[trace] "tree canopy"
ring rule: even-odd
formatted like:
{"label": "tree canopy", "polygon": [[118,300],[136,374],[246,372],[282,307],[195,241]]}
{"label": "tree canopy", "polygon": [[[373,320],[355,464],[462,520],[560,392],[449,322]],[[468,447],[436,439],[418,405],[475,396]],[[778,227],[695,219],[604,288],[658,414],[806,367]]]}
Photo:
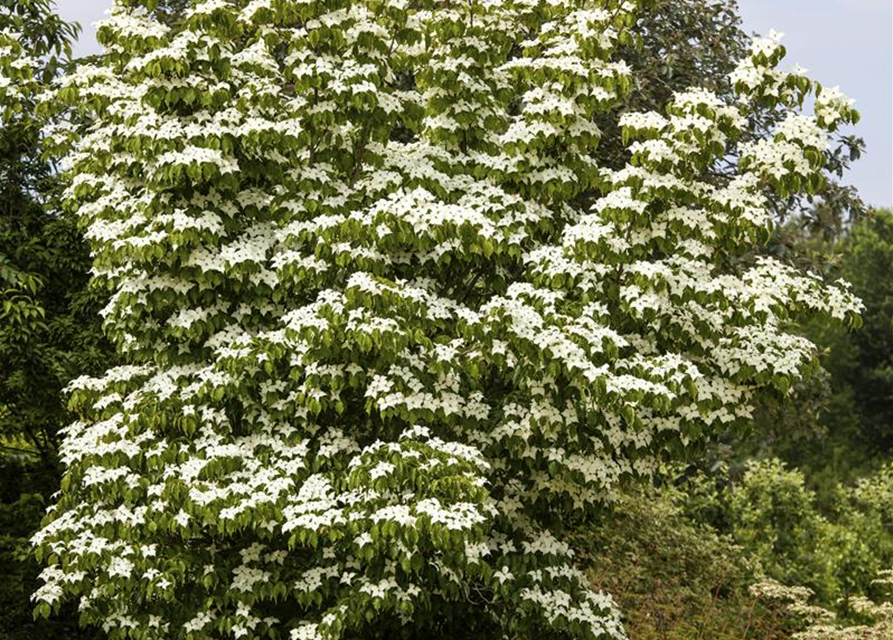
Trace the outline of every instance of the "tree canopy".
{"label": "tree canopy", "polygon": [[[860,305],[843,283],[827,283],[763,253],[773,225],[772,201],[823,189],[829,133],[858,116],[842,93],[778,68],[785,51],[775,38],[757,39],[730,70],[721,92],[695,87],[668,94],[663,112],[622,110],[637,78],[621,52],[638,42],[637,19],[649,2],[470,2],[207,0],[173,11],[160,3],[120,0],[97,32],[106,54],[68,75],[44,106],[91,123],[82,137],[63,123],[49,131],[49,143],[69,147],[66,200],[92,247],[94,278],[112,294],[101,315],[123,363],[100,376],[78,378],[70,387],[76,420],[64,430],[62,493],[34,542],[47,565],[37,597],[42,615],[69,598],[79,600],[82,619],[121,639],[289,636],[293,639],[414,636],[429,632],[458,636],[623,638],[618,610],[609,595],[590,589],[559,529],[599,513],[625,483],[645,477],[747,420],[760,397],[783,394],[816,367],[815,345],[795,332],[795,322],[818,315],[855,326]],[[612,167],[597,160],[603,120],[615,123],[629,159]],[[13,39],[6,52],[10,69],[34,66]],[[800,110],[809,94],[815,98],[814,115]]]}

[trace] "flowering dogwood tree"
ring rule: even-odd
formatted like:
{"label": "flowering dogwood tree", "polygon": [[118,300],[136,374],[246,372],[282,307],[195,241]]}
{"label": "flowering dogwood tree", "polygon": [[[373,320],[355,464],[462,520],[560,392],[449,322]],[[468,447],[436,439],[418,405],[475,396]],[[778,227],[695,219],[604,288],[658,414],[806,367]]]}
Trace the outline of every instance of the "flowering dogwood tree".
{"label": "flowering dogwood tree", "polygon": [[[57,97],[90,114],[96,124],[70,154],[70,199],[94,248],[94,277],[113,292],[104,323],[127,365],[73,383],[70,401],[81,418],[67,429],[62,455],[68,468],[60,497],[34,541],[47,566],[36,600],[43,615],[66,598],[79,599],[83,618],[119,639],[422,637],[623,638],[620,616],[609,595],[591,591],[555,525],[596,514],[623,482],[648,476],[718,432],[748,419],[753,401],[762,393],[784,393],[815,366],[813,345],[791,331],[797,318],[819,313],[853,324],[860,306],[843,284],[829,284],[758,254],[771,225],[766,194],[807,192],[820,187],[827,132],[857,117],[844,95],[776,67],[785,52],[775,39],[758,40],[730,78],[740,98],[731,104],[697,87],[675,96],[662,113],[619,113],[634,74],[612,51],[635,38],[636,2],[613,0],[362,0],[204,0],[171,23],[154,19],[154,2],[120,0],[97,32],[107,55],[64,79]],[[629,166],[614,172],[597,166],[595,114],[616,114],[630,143]],[[782,122],[770,136],[739,145],[753,108],[777,108]],[[802,115],[799,105],[814,92],[815,115]]]}

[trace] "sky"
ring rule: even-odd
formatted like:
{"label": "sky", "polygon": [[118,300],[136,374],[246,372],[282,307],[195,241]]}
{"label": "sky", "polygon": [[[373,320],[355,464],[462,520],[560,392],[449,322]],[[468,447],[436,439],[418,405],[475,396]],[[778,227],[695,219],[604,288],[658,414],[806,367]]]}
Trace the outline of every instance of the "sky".
{"label": "sky", "polygon": [[[809,76],[827,86],[837,86],[854,99],[862,117],[859,124],[844,131],[863,137],[867,146],[866,152],[844,179],[845,184],[855,184],[867,205],[893,207],[893,0],[737,0],[746,32],[766,34],[771,28],[786,34],[783,42],[787,49],[787,64],[798,64],[809,70]],[[79,21],[83,28],[75,53],[81,55],[99,52],[92,23],[102,18],[112,0],[55,0],[62,18]]]}

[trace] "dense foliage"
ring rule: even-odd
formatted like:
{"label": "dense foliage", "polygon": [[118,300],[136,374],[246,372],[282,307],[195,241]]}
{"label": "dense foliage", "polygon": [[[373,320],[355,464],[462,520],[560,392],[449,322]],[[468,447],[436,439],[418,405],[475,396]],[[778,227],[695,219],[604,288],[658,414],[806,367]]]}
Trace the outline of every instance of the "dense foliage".
{"label": "dense foliage", "polygon": [[728,507],[731,532],[749,557],[759,562],[765,575],[784,584],[809,587],[821,603],[831,607],[841,605],[844,612],[850,596],[872,594],[872,583],[881,571],[893,566],[893,511],[890,500],[893,489],[893,466],[888,465],[875,474],[862,479],[854,485],[840,487],[837,502],[826,512],[822,512],[813,492],[806,488],[802,472],[785,468],[777,459],[752,463],[739,484],[733,491]]}
{"label": "dense foliage", "polygon": [[61,70],[70,54],[70,43],[77,30],[57,18],[48,0],[0,0],[0,577],[0,638],[59,638],[73,632],[75,620],[33,621],[29,596],[37,587],[38,565],[30,554],[29,538],[38,527],[51,495],[58,489],[61,472],[56,455],[60,429],[72,421],[62,389],[75,376],[103,370],[110,363],[110,349],[104,345],[97,315],[102,298],[86,288],[90,263],[89,253],[73,220],[59,215],[58,200],[63,186],[51,163],[43,157],[42,134],[49,122],[35,113],[38,99]]}
{"label": "dense foliage", "polygon": [[[890,634],[889,569],[893,564],[893,468],[890,461],[893,217],[880,211],[849,229],[859,198],[834,182],[861,148],[835,125],[857,118],[843,95],[775,68],[784,52],[775,39],[746,39],[732,1],[658,0],[640,3],[300,3],[283,0],[122,2],[99,32],[107,51],[47,91],[66,61],[75,29],[53,15],[50,0],[0,0],[0,135],[2,323],[0,329],[0,639],[93,637],[71,614],[118,637],[414,637],[418,635],[590,637],[628,633],[631,638],[882,639]],[[47,568],[42,588],[27,543],[59,482],[59,430],[65,423],[63,495],[35,540]],[[126,365],[96,376],[113,363],[97,328],[103,286],[113,295],[102,315]],[[855,298],[798,268],[853,282]],[[858,333],[821,318],[826,311],[852,325],[858,308],[866,324]],[[27,595],[37,589],[38,615],[63,607],[53,618],[31,620]],[[97,288],[85,289],[91,263],[80,233],[93,244]],[[818,93],[817,119],[800,115],[801,98]],[[43,152],[71,154],[61,174]],[[71,414],[62,387],[75,381]],[[72,216],[59,210],[63,187]],[[696,463],[678,477],[680,459]],[[790,344],[801,356],[782,362]]]}
{"label": "dense foliage", "polygon": [[893,378],[893,211],[881,210],[856,226],[842,244],[841,275],[851,283],[864,303],[864,330],[850,334],[835,333],[825,339],[833,348],[833,358],[828,366],[838,403],[835,409],[840,417],[849,416],[859,425],[849,435],[856,449],[863,451],[868,458],[888,458],[893,456]]}
{"label": "dense foliage", "polygon": [[60,179],[43,155],[41,133],[50,123],[35,114],[38,98],[48,87],[68,54],[74,29],[54,16],[48,1],[18,2],[4,0],[0,6],[0,106],[0,241],[0,362],[0,434],[6,440],[18,440],[50,462],[58,440],[56,429],[68,420],[61,389],[70,379],[85,371],[96,370],[99,362],[95,298],[85,291],[90,263],[89,254],[72,220],[51,209],[60,195]]}
{"label": "dense foliage", "polygon": [[[48,565],[38,597],[43,615],[66,599],[79,598],[82,617],[118,638],[258,637],[287,632],[292,638],[413,636],[426,631],[457,636],[623,637],[619,614],[610,596],[589,589],[556,525],[598,513],[626,481],[642,478],[748,417],[759,396],[784,393],[815,368],[814,345],[791,331],[791,322],[819,314],[855,325],[859,305],[842,284],[830,285],[758,252],[773,224],[767,194],[782,198],[822,188],[828,132],[857,117],[844,95],[776,67],[785,52],[775,39],[758,40],[728,76],[735,98],[696,88],[671,95],[664,112],[618,112],[635,78],[615,46],[636,39],[635,3],[501,2],[434,4],[205,0],[174,20],[156,20],[153,3],[120,2],[98,32],[107,54],[66,77],[57,96],[95,123],[70,155],[68,200],[94,250],[94,274],[113,294],[102,315],[125,365],[72,383],[72,404],[80,419],[65,430],[62,494],[35,542]],[[598,167],[596,114],[613,115],[629,142],[630,163],[616,170]],[[761,132],[747,116],[769,109],[778,125]],[[815,116],[799,113],[807,95],[815,96]]]}
{"label": "dense foliage", "polygon": [[886,638],[893,620],[890,583],[885,577],[893,563],[893,463],[851,485],[841,485],[832,510],[823,511],[813,492],[806,488],[803,474],[772,458],[751,464],[745,476],[718,490],[715,477],[692,477],[658,488],[627,492],[610,515],[594,526],[582,527],[571,538],[593,584],[613,594],[624,613],[627,632],[636,640],[708,638],[719,640],[765,640],[790,637],[831,640]]}
{"label": "dense foliage", "polygon": [[730,536],[688,514],[685,493],[672,487],[633,490],[623,495],[609,516],[594,526],[581,528],[571,539],[580,554],[580,561],[594,585],[612,594],[624,615],[625,628],[630,638],[637,640],[689,640],[696,638],[715,640],[770,640],[787,638],[794,627],[773,607],[767,607],[748,592],[759,570]]}

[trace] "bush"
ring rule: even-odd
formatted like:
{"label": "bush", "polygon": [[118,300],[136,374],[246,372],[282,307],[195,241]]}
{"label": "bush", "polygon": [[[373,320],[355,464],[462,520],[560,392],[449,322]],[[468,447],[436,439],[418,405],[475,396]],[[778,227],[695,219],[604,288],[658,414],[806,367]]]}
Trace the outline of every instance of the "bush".
{"label": "bush", "polygon": [[786,638],[789,628],[782,613],[755,600],[747,591],[757,567],[730,537],[719,533],[712,526],[694,521],[682,507],[687,497],[678,490],[667,488],[660,490],[652,489],[624,495],[613,514],[593,530],[578,531],[572,538],[594,587],[611,593],[624,613],[627,632],[632,640],[689,640],[693,638],[726,640]]}
{"label": "bush", "polygon": [[849,599],[854,595],[881,596],[874,580],[879,572],[893,562],[893,462],[850,485],[840,485],[820,503],[816,493],[808,488],[803,471],[788,467],[777,459],[750,462],[742,478],[735,480],[721,473],[719,477],[700,475],[685,480],[684,491],[677,491],[684,514],[693,522],[710,525],[731,537],[755,565],[754,575],[774,580],[784,585],[799,585],[810,589],[819,605],[837,609],[844,617],[853,614]]}
{"label": "bush", "polygon": [[806,585],[815,591],[823,602],[832,602],[838,593],[833,574],[832,558],[828,555],[830,524],[816,511],[814,494],[806,488],[803,474],[796,470],[787,469],[780,460],[772,459],[751,463],[742,481],[734,490],[731,500],[733,534],[748,555],[758,562],[765,574],[785,584]]}

